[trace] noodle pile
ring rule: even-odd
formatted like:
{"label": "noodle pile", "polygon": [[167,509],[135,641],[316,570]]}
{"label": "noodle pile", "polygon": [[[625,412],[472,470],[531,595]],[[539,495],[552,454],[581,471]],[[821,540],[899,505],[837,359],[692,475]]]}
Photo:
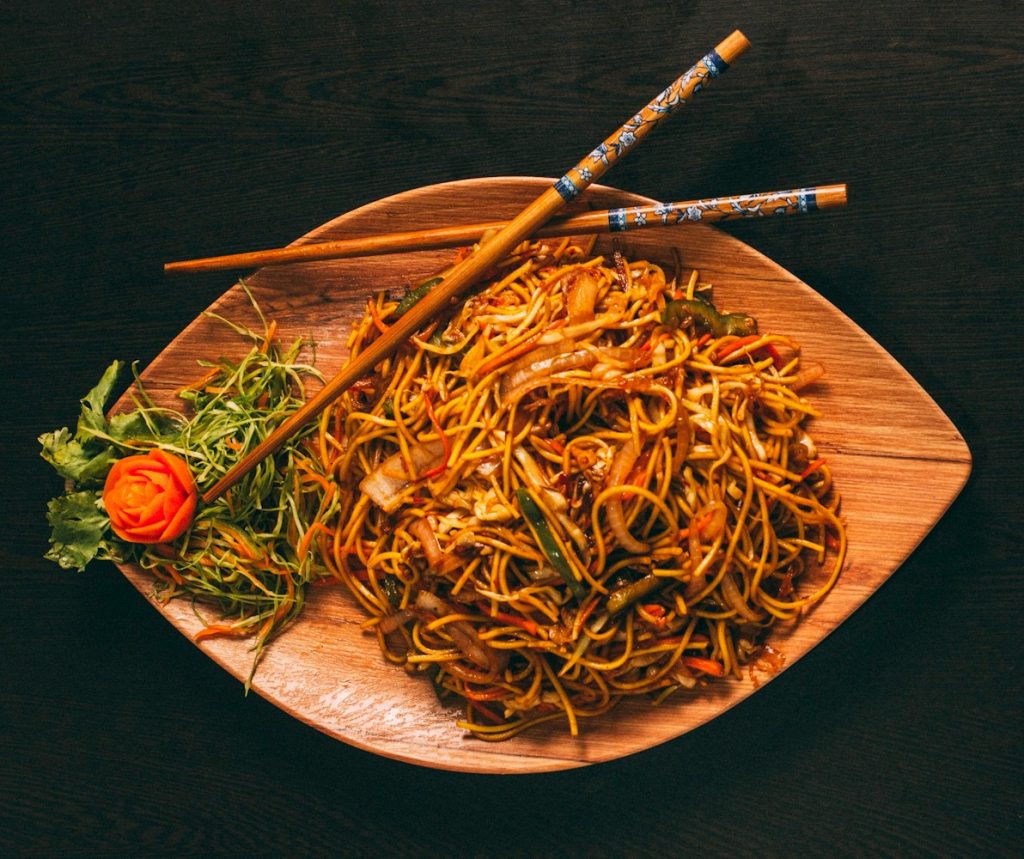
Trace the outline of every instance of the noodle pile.
{"label": "noodle pile", "polygon": [[[795,617],[835,585],[847,542],[827,462],[819,458],[803,424],[817,413],[798,392],[822,373],[820,365],[801,366],[798,343],[780,334],[760,333],[749,316],[719,313],[694,270],[685,280],[648,261],[592,256],[592,241],[526,242],[496,268],[481,291],[430,326],[345,394],[319,423],[320,467],[335,486],[336,510],[316,540],[325,564],[365,609],[386,659],[432,679],[439,694],[465,705],[461,727],[486,740],[502,740],[541,722],[562,719],[576,735],[580,719],[604,714],[625,696],[647,696],[656,703],[714,677],[736,675],[759,658],[772,625]],[[430,284],[398,301],[379,295],[350,335],[352,354],[367,348]]]}

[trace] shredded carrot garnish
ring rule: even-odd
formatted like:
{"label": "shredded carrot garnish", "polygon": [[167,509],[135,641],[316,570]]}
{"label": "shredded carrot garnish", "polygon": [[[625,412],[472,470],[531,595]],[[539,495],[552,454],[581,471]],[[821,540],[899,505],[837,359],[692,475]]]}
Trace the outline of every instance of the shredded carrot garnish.
{"label": "shredded carrot garnish", "polygon": [[251,630],[249,626],[243,623],[228,624],[215,624],[209,625],[195,634],[194,640],[198,641],[213,637],[222,636],[241,637],[251,635]]}
{"label": "shredded carrot garnish", "polygon": [[270,347],[276,334],[277,328],[277,319],[271,319],[268,325],[266,333],[263,342],[259,348],[259,353],[266,354]]}
{"label": "shredded carrot garnish", "polygon": [[305,559],[308,553],[311,540],[317,533],[326,528],[323,523],[316,522],[306,530],[296,549],[296,553],[300,560]]}

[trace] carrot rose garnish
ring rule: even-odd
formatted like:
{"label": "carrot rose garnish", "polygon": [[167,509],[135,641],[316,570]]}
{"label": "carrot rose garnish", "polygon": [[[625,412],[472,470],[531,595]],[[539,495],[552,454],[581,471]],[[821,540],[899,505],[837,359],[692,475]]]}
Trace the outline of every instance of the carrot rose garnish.
{"label": "carrot rose garnish", "polygon": [[169,542],[182,534],[191,523],[197,502],[197,490],[189,468],[185,461],[178,457],[155,448],[144,455],[130,456],[116,461],[107,476],[103,492],[103,501],[110,519],[112,528],[119,538],[129,542],[149,544]]}

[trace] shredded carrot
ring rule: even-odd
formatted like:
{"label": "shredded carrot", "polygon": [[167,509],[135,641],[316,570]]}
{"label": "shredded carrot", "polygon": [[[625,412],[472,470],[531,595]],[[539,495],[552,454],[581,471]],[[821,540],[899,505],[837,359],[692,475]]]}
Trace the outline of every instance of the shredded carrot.
{"label": "shredded carrot", "polygon": [[486,604],[481,604],[481,608],[487,612],[488,616],[507,624],[514,625],[523,629],[533,636],[537,636],[539,631],[538,625],[533,621],[520,616],[502,612],[491,612],[486,608]]}
{"label": "shredded carrot", "polygon": [[700,671],[718,677],[724,676],[724,666],[720,662],[705,657],[686,655],[682,660],[686,666],[694,670]]}
{"label": "shredded carrot", "polygon": [[295,601],[295,586],[294,577],[287,571],[282,570],[280,574],[284,577],[286,584],[286,598],[275,614],[272,620],[275,622],[279,621],[287,612],[291,608]]}
{"label": "shredded carrot", "polygon": [[819,458],[807,466],[800,474],[800,481],[804,480],[813,473],[822,467],[826,462],[826,458]]}
{"label": "shredded carrot", "polygon": [[213,624],[208,626],[196,633],[193,640],[198,641],[217,636],[225,636],[240,637],[249,635],[250,631],[247,625],[242,625],[237,624]]}
{"label": "shredded carrot", "polygon": [[[702,517],[696,522],[694,526],[699,534],[703,529],[709,525],[712,520],[714,514],[711,511],[702,515]],[[690,533],[690,528],[688,527],[677,532],[677,540],[682,540],[688,537]]]}
{"label": "shredded carrot", "polygon": [[433,391],[428,391],[424,397],[424,405],[431,423],[439,435],[443,446],[443,458],[440,464],[422,473],[421,479],[432,479],[442,474],[447,470],[451,452],[451,441],[438,420],[434,411],[432,402],[433,396]]}
{"label": "shredded carrot", "polygon": [[170,577],[176,585],[183,585],[184,580],[180,573],[172,565],[169,564],[165,565],[160,565],[163,571],[170,576]]}
{"label": "shredded carrot", "polygon": [[368,302],[368,310],[374,325],[378,330],[382,334],[386,333],[389,328],[382,320],[379,314],[379,310],[375,300],[371,298]]}
{"label": "shredded carrot", "polygon": [[270,347],[277,330],[277,319],[272,319],[268,324],[266,333],[263,342],[260,346],[258,351],[261,353],[266,354]]}
{"label": "shredded carrot", "polygon": [[275,613],[275,615],[267,619],[261,627],[257,635],[257,640],[260,646],[262,645],[273,626],[274,623],[277,618],[279,613]]}
{"label": "shredded carrot", "polygon": [[715,361],[720,361],[727,356],[736,352],[760,339],[762,335],[756,334],[751,334],[739,338],[719,348],[715,357]]}
{"label": "shredded carrot", "polygon": [[540,337],[542,332],[538,332],[525,340],[513,347],[497,354],[477,367],[474,373],[475,377],[482,377],[528,352]]}
{"label": "shredded carrot", "polygon": [[316,522],[307,529],[299,543],[296,549],[297,556],[300,560],[304,560],[308,552],[310,543],[313,536],[326,526],[321,522]]}
{"label": "shredded carrot", "polygon": [[564,445],[556,439],[549,439],[538,436],[533,436],[533,442],[541,446],[558,455],[562,455],[565,449]]}
{"label": "shredded carrot", "polygon": [[[272,597],[275,595],[273,591],[265,585],[252,573],[242,565],[236,563],[235,569],[238,573],[248,580],[253,586],[267,596]],[[270,567],[261,565],[260,569],[271,569]]]}
{"label": "shredded carrot", "polygon": [[302,481],[306,483],[312,483],[321,486],[325,493],[332,494],[335,484],[331,483],[322,475],[314,471],[312,463],[304,460],[300,460],[296,462],[296,469],[303,472]]}
{"label": "shredded carrot", "polygon": [[249,560],[255,560],[257,556],[255,552],[245,537],[232,527],[224,523],[217,523],[217,528],[227,543],[232,548],[241,556]]}
{"label": "shredded carrot", "polygon": [[781,355],[775,346],[770,343],[766,343],[763,348],[766,353],[771,357],[774,366],[776,370],[780,370],[786,365]]}
{"label": "shredded carrot", "polygon": [[198,391],[202,389],[222,372],[222,368],[218,367],[213,367],[204,375],[198,379],[184,386],[177,391],[178,394],[188,391]]}

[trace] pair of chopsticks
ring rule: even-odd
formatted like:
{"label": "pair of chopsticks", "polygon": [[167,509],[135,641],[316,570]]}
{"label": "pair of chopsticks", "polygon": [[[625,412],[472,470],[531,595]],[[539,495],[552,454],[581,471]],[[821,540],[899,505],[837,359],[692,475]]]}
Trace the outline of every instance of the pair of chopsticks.
{"label": "pair of chopsticks", "polygon": [[325,386],[239,461],[202,496],[204,503],[213,502],[356,382],[397,349],[479,279],[495,262],[532,235],[553,236],[595,231],[616,231],[644,226],[698,221],[710,222],[769,213],[795,213],[845,205],[846,187],[839,185],[587,213],[548,224],[554,215],[605,173],[647,135],[728,68],[751,44],[738,29],[728,36],[510,221],[471,225],[293,247],[173,263],[165,265],[166,272],[183,272],[266,265],[450,246],[477,240],[490,229],[497,231],[448,274],[446,278],[393,323],[386,333],[346,364]]}
{"label": "pair of chopsticks", "polygon": [[[535,238],[549,238],[594,233],[613,233],[650,227],[697,223],[710,223],[746,218],[804,213],[845,206],[847,198],[846,184],[829,185],[593,211],[568,217],[555,218],[534,232]],[[503,229],[508,221],[490,221],[477,223],[314,243],[166,263],[163,268],[167,275],[276,265],[455,247],[475,243],[485,234]]]}

